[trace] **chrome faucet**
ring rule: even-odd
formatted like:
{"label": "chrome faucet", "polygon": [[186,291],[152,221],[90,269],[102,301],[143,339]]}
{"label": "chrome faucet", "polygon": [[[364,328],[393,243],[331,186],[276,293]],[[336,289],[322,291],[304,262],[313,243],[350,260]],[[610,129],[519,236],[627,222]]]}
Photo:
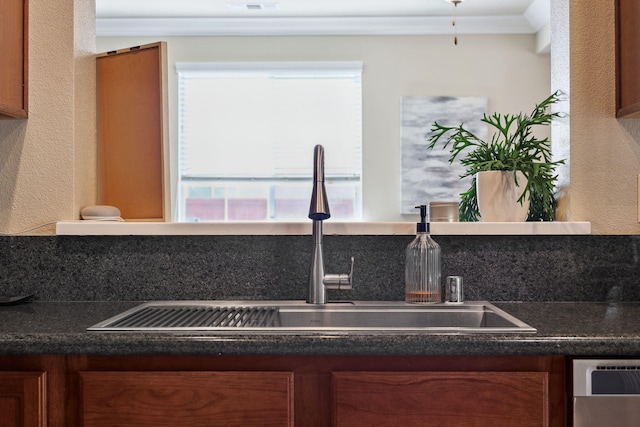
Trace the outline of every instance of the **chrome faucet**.
{"label": "chrome faucet", "polygon": [[313,225],[312,233],[313,241],[313,250],[309,274],[309,291],[307,302],[313,304],[327,304],[327,289],[333,289],[348,290],[352,289],[354,259],[351,257],[351,270],[349,274],[325,274],[324,270],[323,247],[323,220],[330,218],[330,211],[324,181],[324,148],[320,145],[316,145],[314,149],[314,160],[313,187],[308,218],[312,219]]}

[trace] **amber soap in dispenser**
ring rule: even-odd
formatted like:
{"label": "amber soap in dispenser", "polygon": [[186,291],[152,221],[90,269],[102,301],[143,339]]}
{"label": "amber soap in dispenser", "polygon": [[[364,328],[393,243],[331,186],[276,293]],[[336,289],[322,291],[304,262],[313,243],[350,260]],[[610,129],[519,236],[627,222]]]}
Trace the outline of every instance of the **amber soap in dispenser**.
{"label": "amber soap in dispenser", "polygon": [[441,250],[439,245],[431,237],[429,231],[429,223],[426,222],[426,205],[415,206],[420,210],[421,221],[417,224],[417,234],[414,240],[410,242],[406,249],[405,280],[405,301],[409,303],[439,303],[442,301],[441,294]]}

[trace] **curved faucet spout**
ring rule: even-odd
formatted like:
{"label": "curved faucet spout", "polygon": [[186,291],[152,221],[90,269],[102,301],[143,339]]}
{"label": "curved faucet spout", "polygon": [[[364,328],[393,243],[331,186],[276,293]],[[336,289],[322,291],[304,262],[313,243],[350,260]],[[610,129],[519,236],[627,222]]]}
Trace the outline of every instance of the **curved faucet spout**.
{"label": "curved faucet spout", "polygon": [[324,183],[324,148],[320,145],[316,145],[314,152],[314,179],[309,214],[309,218],[313,220],[313,227],[312,231],[313,243],[313,250],[309,273],[309,291],[307,302],[314,304],[327,304],[327,289],[352,289],[353,267],[353,257],[351,260],[351,272],[348,274],[325,274],[324,268],[323,249],[323,225],[322,221],[329,218],[330,214],[328,200]]}

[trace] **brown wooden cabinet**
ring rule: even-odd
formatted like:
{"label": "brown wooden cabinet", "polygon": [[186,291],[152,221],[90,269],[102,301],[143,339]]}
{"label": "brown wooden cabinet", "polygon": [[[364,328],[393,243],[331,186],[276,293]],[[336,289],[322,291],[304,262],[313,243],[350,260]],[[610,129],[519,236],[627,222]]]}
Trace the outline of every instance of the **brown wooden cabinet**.
{"label": "brown wooden cabinet", "polygon": [[118,426],[122,427],[147,425],[172,427],[181,425],[232,426],[293,426],[293,375],[289,372],[154,372],[81,372],[81,424],[86,427]]}
{"label": "brown wooden cabinet", "polygon": [[43,427],[47,425],[46,410],[45,403],[46,381],[46,374],[43,372],[0,372],[0,426],[5,427]]}
{"label": "brown wooden cabinet", "polygon": [[70,412],[77,415],[77,420],[68,424],[90,426],[177,425],[180,418],[185,423],[212,425],[245,426],[283,425],[310,427],[333,426],[461,426],[564,426],[566,421],[565,398],[564,357],[494,357],[432,356],[400,357],[367,356],[349,357],[327,356],[224,356],[218,357],[154,356],[150,357],[87,357],[70,364],[78,374],[75,407]]}
{"label": "brown wooden cabinet", "polygon": [[338,427],[377,426],[538,426],[565,427],[567,422],[565,358],[561,356],[190,356],[61,356],[0,356],[0,416],[0,426],[22,427],[39,426],[169,426],[186,425]]}
{"label": "brown wooden cabinet", "polygon": [[617,117],[640,117],[640,31],[638,31],[637,24],[640,19],[640,3],[636,0],[616,0],[616,87]]}
{"label": "brown wooden cabinet", "polygon": [[549,388],[547,372],[339,372],[333,374],[334,388],[334,426],[359,426],[384,425],[418,426],[431,425],[442,427],[473,426],[499,427],[528,426],[549,426]]}
{"label": "brown wooden cabinet", "polygon": [[0,0],[0,118],[27,118],[28,114],[28,0]]}

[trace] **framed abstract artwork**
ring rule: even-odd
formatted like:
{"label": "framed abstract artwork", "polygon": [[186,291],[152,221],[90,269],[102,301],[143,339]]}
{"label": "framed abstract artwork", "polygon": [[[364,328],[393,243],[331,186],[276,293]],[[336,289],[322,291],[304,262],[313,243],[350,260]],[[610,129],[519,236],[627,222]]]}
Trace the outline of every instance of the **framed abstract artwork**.
{"label": "framed abstract artwork", "polygon": [[488,108],[488,97],[428,96],[408,96],[401,98],[401,214],[413,214],[417,212],[415,206],[435,201],[459,201],[461,193],[467,190],[471,183],[471,176],[461,180],[460,175],[466,171],[457,160],[453,164],[449,163],[449,150],[443,150],[441,143],[433,150],[428,149],[428,139],[433,122],[448,126],[457,126],[464,122],[466,128],[483,140],[487,135],[487,126],[481,120]]}

